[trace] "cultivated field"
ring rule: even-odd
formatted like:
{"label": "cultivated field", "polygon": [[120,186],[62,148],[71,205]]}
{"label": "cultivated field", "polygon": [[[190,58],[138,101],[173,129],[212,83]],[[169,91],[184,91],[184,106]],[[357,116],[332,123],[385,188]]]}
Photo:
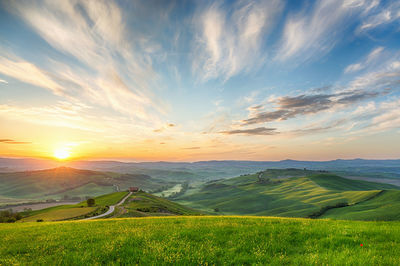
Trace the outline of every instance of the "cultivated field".
{"label": "cultivated field", "polygon": [[155,217],[147,218],[110,219],[106,220],[39,223],[0,224],[0,236],[2,243],[0,250],[0,265],[16,264],[47,265],[63,264],[68,265],[110,264],[202,264],[265,264],[279,265],[286,264],[300,264],[307,265],[316,264],[345,265],[400,265],[399,247],[400,243],[400,222],[375,222],[316,220],[292,218],[242,217]]}
{"label": "cultivated field", "polygon": [[71,205],[62,205],[30,212],[26,214],[24,218],[19,222],[33,222],[38,220],[49,221],[57,221],[78,218],[76,217],[83,218],[93,216],[103,213],[107,210],[106,206],[114,205],[120,201],[124,197],[129,193],[125,191],[126,192],[116,192],[109,194],[101,196],[95,198],[95,206],[91,207],[88,207],[86,201],[77,204]]}

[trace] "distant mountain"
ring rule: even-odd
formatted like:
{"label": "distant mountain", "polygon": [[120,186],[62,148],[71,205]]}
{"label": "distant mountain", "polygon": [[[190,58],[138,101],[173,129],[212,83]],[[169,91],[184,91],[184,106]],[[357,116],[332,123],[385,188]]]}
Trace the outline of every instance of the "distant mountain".
{"label": "distant mountain", "polygon": [[141,174],[149,175],[155,178],[172,179],[176,181],[189,179],[206,180],[213,180],[221,178],[227,178],[243,174],[247,174],[271,168],[279,169],[286,168],[305,168],[313,170],[325,170],[339,172],[342,174],[360,175],[374,177],[400,178],[400,160],[366,160],[362,159],[322,161],[298,161],[289,159],[280,161],[216,161],[182,162],[141,162],[137,163],[133,162],[105,161],[75,161],[62,163],[50,160],[30,159],[18,159],[0,158],[0,172],[8,172],[45,169],[52,168],[63,165],[75,168],[124,173]]}
{"label": "distant mountain", "polygon": [[154,190],[171,184],[162,180],[155,179],[147,175],[139,174],[127,174],[78,169],[67,167],[58,167],[56,168],[43,170],[0,173],[0,204],[25,201],[52,199],[60,199],[64,197],[73,198],[83,198],[86,196],[95,196],[113,192],[119,190],[124,190],[131,186],[136,186],[146,190]]}

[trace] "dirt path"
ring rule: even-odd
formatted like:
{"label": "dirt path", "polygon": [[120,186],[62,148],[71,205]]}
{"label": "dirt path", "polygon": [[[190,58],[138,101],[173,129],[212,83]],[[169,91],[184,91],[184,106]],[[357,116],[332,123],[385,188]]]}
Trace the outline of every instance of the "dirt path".
{"label": "dirt path", "polygon": [[132,192],[129,192],[129,194],[123,198],[120,202],[115,205],[113,205],[109,206],[109,210],[106,212],[102,214],[95,216],[83,219],[81,220],[90,220],[99,218],[107,216],[113,213],[115,209],[116,206],[119,206],[124,203],[126,199],[130,197],[132,194]]}

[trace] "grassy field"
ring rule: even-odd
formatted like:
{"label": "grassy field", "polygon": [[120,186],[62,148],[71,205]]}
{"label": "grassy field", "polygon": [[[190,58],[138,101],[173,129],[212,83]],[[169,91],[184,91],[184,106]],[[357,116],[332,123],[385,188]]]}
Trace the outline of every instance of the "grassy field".
{"label": "grassy field", "polygon": [[90,213],[96,210],[98,208],[94,207],[85,207],[81,208],[69,208],[57,209],[39,214],[30,216],[23,219],[23,222],[35,222],[40,219],[44,221],[58,221],[80,216]]}
{"label": "grassy field", "polygon": [[400,191],[394,190],[388,190],[381,193],[376,197],[370,200],[360,203],[356,205],[350,206],[343,208],[332,209],[326,212],[321,218],[332,218],[350,220],[376,220],[389,221],[400,220]]}
{"label": "grassy field", "polygon": [[95,198],[95,206],[91,207],[87,207],[86,201],[77,204],[71,205],[62,205],[44,209],[30,212],[28,216],[23,218],[20,222],[31,222],[39,220],[48,221],[54,221],[65,220],[92,214],[92,213],[97,212],[99,214],[104,210],[105,206],[113,205],[119,202],[122,198],[128,194],[128,192],[116,192],[101,196]]}
{"label": "grassy field", "polygon": [[92,221],[81,221],[42,223],[0,224],[0,238],[2,242],[0,249],[0,265],[22,264],[39,265],[60,265],[127,264],[188,264],[192,265],[229,264],[233,265],[246,264],[281,265],[285,264],[320,265],[324,264],[337,265],[400,265],[399,247],[400,243],[400,222],[375,222],[316,220],[292,218],[244,217],[200,217],[166,217],[115,219]]}
{"label": "grassy field", "polygon": [[117,214],[113,217],[138,217],[157,216],[180,215],[199,215],[200,212],[173,202],[163,198],[158,197],[148,193],[142,192],[137,192],[127,199],[122,206],[117,207]]}
{"label": "grassy field", "polygon": [[[286,169],[282,170],[274,169],[251,175],[245,175],[229,179],[209,182],[200,188],[189,190],[184,195],[177,198],[175,202],[197,209],[216,214],[233,215],[250,215],[296,217],[310,217],[326,208],[341,205],[351,205],[356,212],[358,205],[379,195],[381,191],[389,189],[400,192],[396,186],[386,184],[347,179],[335,175],[295,169],[290,170]],[[396,217],[398,210],[385,207],[386,217]],[[375,220],[372,215],[359,216],[359,220]],[[395,197],[392,201],[396,206],[400,204],[400,199]],[[388,201],[381,202],[381,206],[387,205]],[[343,207],[340,211],[345,212],[348,207]],[[333,210],[330,218],[336,218]],[[302,173],[313,175],[307,176],[301,176]],[[379,200],[374,203],[379,204]]]}
{"label": "grassy field", "polygon": [[[95,201],[96,205],[101,206],[108,206],[117,204],[120,201],[129,193],[127,191],[123,191],[121,192],[117,192],[101,196],[95,198]],[[85,203],[84,201],[83,204]]]}

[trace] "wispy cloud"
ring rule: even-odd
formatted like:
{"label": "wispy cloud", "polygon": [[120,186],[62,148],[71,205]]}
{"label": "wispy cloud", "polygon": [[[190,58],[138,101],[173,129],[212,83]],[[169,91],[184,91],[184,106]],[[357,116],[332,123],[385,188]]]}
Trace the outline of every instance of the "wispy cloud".
{"label": "wispy cloud", "polygon": [[55,49],[78,60],[81,63],[63,63],[55,58],[47,59],[50,66],[47,71],[38,67],[34,64],[23,59],[13,60],[3,57],[0,62],[1,66],[0,71],[5,74],[25,82],[49,89],[58,95],[62,95],[78,99],[85,98],[94,105],[99,105],[110,107],[119,112],[129,116],[149,121],[157,120],[156,114],[165,113],[165,104],[152,92],[157,86],[158,74],[153,70],[150,50],[142,49],[138,52],[135,48],[144,45],[151,47],[152,43],[137,32],[140,38],[134,39],[128,37],[123,11],[114,1],[68,1],[60,3],[33,1],[28,2],[20,1],[10,1],[7,5],[9,10],[19,16],[38,34]]}
{"label": "wispy cloud", "polygon": [[361,101],[379,96],[387,93],[389,91],[386,90],[382,91],[374,91],[370,92],[358,91],[350,91],[333,94],[297,95],[293,97],[287,96],[278,98],[276,102],[277,106],[276,110],[270,111],[263,111],[257,112],[254,116],[242,121],[243,125],[247,125],[263,123],[275,121],[281,121],[303,115],[314,114],[330,109],[339,105],[347,106]]}
{"label": "wispy cloud", "polygon": [[239,129],[224,131],[219,132],[221,133],[231,135],[235,134],[250,135],[274,135],[280,133],[276,131],[276,128],[271,128],[261,127],[257,127],[259,128],[245,129]]}
{"label": "wispy cloud", "polygon": [[30,84],[43,88],[47,89],[51,91],[57,95],[63,95],[63,88],[48,76],[50,75],[45,71],[39,68],[33,64],[19,59],[12,60],[0,55],[0,73]]}
{"label": "wispy cloud", "polygon": [[[366,16],[361,24],[357,29],[358,33],[366,32],[374,29],[394,22],[400,20],[400,2],[396,1],[387,1],[387,4],[381,7],[382,6],[375,5],[372,14],[368,16]],[[372,2],[377,2],[376,0]]]}
{"label": "wispy cloud", "polygon": [[16,140],[8,139],[0,139],[0,143],[11,144],[30,144],[33,142],[14,141]]}
{"label": "wispy cloud", "polygon": [[154,129],[153,132],[159,133],[164,131],[170,128],[172,128],[176,126],[176,125],[172,123],[168,123],[166,124],[161,127],[157,129]]}
{"label": "wispy cloud", "polygon": [[220,78],[226,80],[243,71],[246,72],[261,65],[264,55],[262,49],[262,42],[269,31],[274,24],[276,16],[280,14],[283,6],[281,0],[274,0],[266,1],[260,0],[258,1],[239,1],[233,5],[232,9],[226,10],[222,2],[215,2],[209,6],[200,8],[199,14],[195,18],[195,27],[198,33],[195,40],[195,53],[196,57],[193,64],[194,73],[199,74],[205,80],[216,78]]}
{"label": "wispy cloud", "polygon": [[279,44],[279,48],[276,60],[283,61],[293,58],[301,61],[305,61],[319,55],[327,53],[334,47],[349,25],[359,13],[366,9],[367,3],[363,1],[347,1],[325,0],[316,1],[311,11],[303,10],[297,13],[289,14],[289,15],[284,27],[282,39]]}
{"label": "wispy cloud", "polygon": [[6,80],[0,79],[0,83],[3,83],[8,84],[8,82]]}
{"label": "wispy cloud", "polygon": [[382,47],[377,47],[369,53],[363,61],[353,64],[350,65],[345,68],[344,73],[349,73],[359,71],[366,68],[366,67],[377,59],[378,59],[380,54],[383,52],[384,48]]}
{"label": "wispy cloud", "polygon": [[201,147],[195,146],[193,147],[189,147],[183,148],[181,149],[190,150],[196,150],[201,149]]}

